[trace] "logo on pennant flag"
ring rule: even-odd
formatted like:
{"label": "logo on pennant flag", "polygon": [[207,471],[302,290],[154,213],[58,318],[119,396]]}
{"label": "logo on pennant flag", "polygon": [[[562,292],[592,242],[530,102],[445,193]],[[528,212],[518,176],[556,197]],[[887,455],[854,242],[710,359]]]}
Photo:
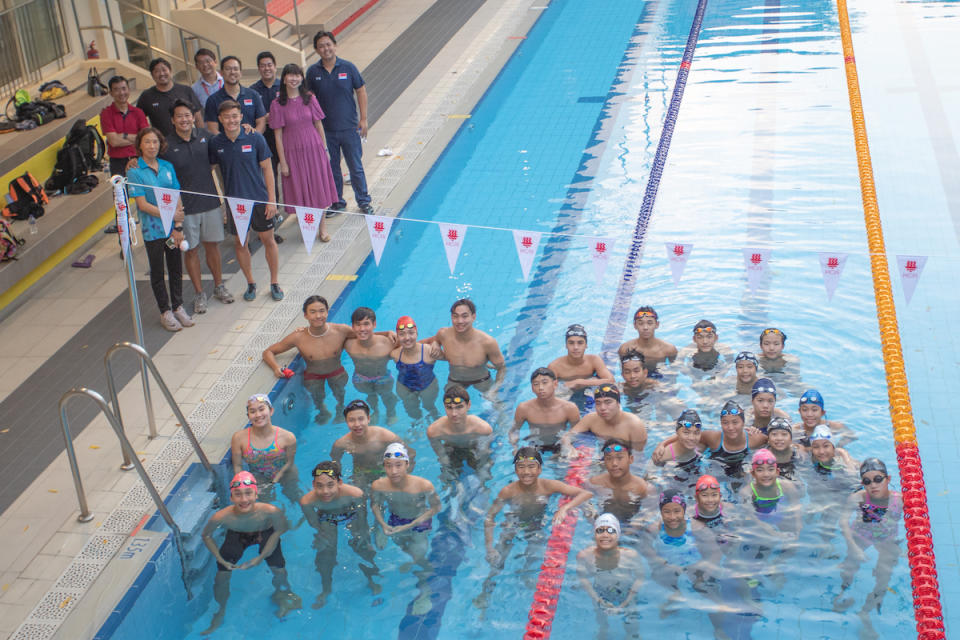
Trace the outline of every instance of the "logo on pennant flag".
{"label": "logo on pennant flag", "polygon": [[753,253],[751,256],[750,260],[753,265],[759,265],[763,260],[762,254],[760,253]]}
{"label": "logo on pennant flag", "polygon": [[748,286],[751,293],[755,293],[758,288],[762,278],[769,271],[770,250],[753,248],[751,249],[743,249],[744,261],[747,274]]}
{"label": "logo on pennant flag", "polygon": [[443,242],[447,260],[451,275],[454,275],[456,263],[465,238],[467,228],[465,225],[445,223],[440,223],[439,228]]}
{"label": "logo on pennant flag", "polygon": [[847,257],[847,253],[826,253],[820,252],[819,257],[820,263],[825,286],[829,302],[832,298],[836,289],[843,271]]}
{"label": "logo on pennant flag", "polygon": [[897,258],[899,269],[901,282],[906,302],[909,304],[915,291],[921,275],[925,267],[927,256],[910,256],[898,255]]}
{"label": "logo on pennant flag", "polygon": [[303,241],[308,255],[311,253],[320,225],[320,214],[319,210],[299,206],[295,208],[300,229]]}
{"label": "logo on pennant flag", "polygon": [[164,193],[161,198],[162,203],[167,205],[171,204],[172,200],[171,195],[168,193]]}
{"label": "logo on pennant flag", "polygon": [[599,238],[594,240],[591,253],[591,257],[594,268],[595,281],[600,286],[603,282],[603,277],[608,264],[610,251],[614,244],[613,240],[609,238]]}
{"label": "logo on pennant flag", "polygon": [[687,262],[689,259],[693,245],[688,243],[665,243],[668,259],[671,269],[673,281],[675,286],[679,284]]}
{"label": "logo on pennant flag", "polygon": [[539,232],[513,230],[513,234],[516,248],[520,262],[524,280],[528,280],[530,269],[534,260],[541,235]]}
{"label": "logo on pennant flag", "polygon": [[241,214],[245,214],[247,211],[246,212],[246,207],[245,205],[241,203],[236,205],[236,209],[237,213]]}
{"label": "logo on pennant flag", "polygon": [[158,187],[153,187],[158,204],[161,219],[165,233],[169,235],[173,224],[173,220],[179,199],[179,192],[175,190]]}
{"label": "logo on pennant flag", "polygon": [[242,246],[245,245],[251,219],[251,214],[255,203],[251,200],[229,197],[227,198],[236,230]]}
{"label": "logo on pennant flag", "polygon": [[393,222],[393,218],[380,216],[368,215],[365,218],[367,223],[367,227],[373,249],[376,263],[378,266]]}

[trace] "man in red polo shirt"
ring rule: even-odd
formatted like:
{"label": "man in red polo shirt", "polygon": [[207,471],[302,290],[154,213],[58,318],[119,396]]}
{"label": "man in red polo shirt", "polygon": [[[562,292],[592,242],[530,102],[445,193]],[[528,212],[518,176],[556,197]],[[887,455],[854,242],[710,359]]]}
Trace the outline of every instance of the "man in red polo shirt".
{"label": "man in red polo shirt", "polygon": [[125,175],[127,163],[138,154],[135,145],[136,133],[149,125],[144,111],[129,103],[129,88],[127,80],[121,76],[112,76],[108,82],[109,92],[114,102],[102,110],[100,116],[101,129],[106,139],[111,175]]}

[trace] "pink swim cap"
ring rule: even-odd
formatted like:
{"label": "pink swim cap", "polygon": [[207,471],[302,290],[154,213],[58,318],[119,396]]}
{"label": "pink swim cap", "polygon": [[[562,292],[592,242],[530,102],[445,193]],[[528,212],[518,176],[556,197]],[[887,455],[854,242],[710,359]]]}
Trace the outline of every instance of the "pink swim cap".
{"label": "pink swim cap", "polygon": [[771,451],[765,448],[761,448],[754,453],[751,459],[751,466],[755,467],[755,466],[763,464],[770,464],[777,465],[776,457]]}
{"label": "pink swim cap", "polygon": [[247,471],[241,471],[234,476],[230,483],[231,490],[235,488],[246,486],[252,486],[258,490],[256,478],[253,474]]}

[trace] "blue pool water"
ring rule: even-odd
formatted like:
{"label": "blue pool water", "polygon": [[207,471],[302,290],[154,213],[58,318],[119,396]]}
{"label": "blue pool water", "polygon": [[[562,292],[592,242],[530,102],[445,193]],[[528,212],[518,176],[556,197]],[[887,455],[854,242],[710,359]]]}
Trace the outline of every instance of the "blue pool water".
{"label": "blue pool water", "polygon": [[[788,333],[787,351],[799,356],[802,380],[824,393],[829,418],[844,422],[860,435],[847,449],[857,460],[879,455],[894,471],[895,463],[834,3],[710,1],[645,244],[640,277],[627,308],[653,303],[662,318],[658,337],[685,346],[698,319],[710,318],[732,350],[757,349],[757,335],[766,326],[779,326]],[[450,275],[435,225],[398,221],[379,267],[367,261],[358,279],[334,305],[332,320],[346,323],[355,306],[373,306],[386,329],[402,314],[414,315],[424,337],[449,322],[449,303],[467,295],[479,305],[477,326],[495,337],[505,352],[510,372],[502,397],[511,414],[516,402],[529,398],[528,374],[562,353],[563,328],[572,321],[586,325],[592,350],[600,350],[615,303],[615,293],[696,3],[554,0],[402,212],[405,217],[575,234],[572,238],[545,236],[529,282],[523,281],[509,232],[470,229],[454,276]],[[369,594],[353,553],[342,539],[334,593],[323,610],[298,610],[279,623],[271,614],[268,573],[260,568],[234,575],[229,617],[218,637],[314,637],[320,633],[410,638],[519,637],[533,596],[522,556],[510,558],[481,624],[472,602],[488,572],[479,520],[491,497],[468,481],[465,495],[447,497],[433,537],[432,558],[438,568],[430,614],[412,617],[408,608],[416,593],[414,575],[395,570],[408,558],[391,544],[377,556],[385,592],[379,600]],[[852,637],[861,629],[857,616],[834,614],[829,606],[839,587],[838,561],[799,553],[782,587],[760,591],[763,614],[742,637]],[[188,603],[183,595],[176,555],[168,547],[154,563],[156,574],[113,637],[131,637],[136,629],[151,628],[157,637],[196,637],[212,616],[211,565],[195,587],[198,597]],[[298,462],[305,487],[309,468],[327,456],[332,440],[346,431],[342,425],[315,426],[310,401],[296,383],[280,383],[275,421],[299,436]],[[668,594],[646,576],[641,614],[645,633],[688,628],[687,638],[710,637],[704,600],[684,590],[686,610],[660,621],[657,610]],[[913,628],[908,567],[902,558],[896,567],[881,611],[870,616],[879,637],[909,637]],[[554,638],[580,638],[594,619],[593,606],[576,581],[572,553],[552,633]],[[291,585],[308,606],[320,588],[307,524],[283,537]],[[475,397],[474,408],[500,432],[490,488],[498,489],[513,478],[505,433],[511,422]],[[756,294],[747,293],[741,250],[748,246],[772,250],[773,270]],[[403,420],[393,429],[421,451],[415,472],[434,481],[440,473],[424,437],[425,425]],[[816,251],[850,253],[839,289],[831,302],[826,299]],[[586,236],[612,237],[616,243],[604,282],[595,283]],[[679,285],[672,281],[663,243],[693,243],[693,256]],[[679,399],[715,419],[717,400],[698,396],[682,375]],[[857,575],[855,612],[872,582],[869,562]],[[581,521],[574,536],[573,553],[589,545],[590,528]],[[796,417],[796,395],[788,392],[777,404]],[[658,415],[647,452],[668,430]],[[562,478],[566,470],[548,462],[544,475]],[[297,509],[281,498],[280,502],[297,521]]]}

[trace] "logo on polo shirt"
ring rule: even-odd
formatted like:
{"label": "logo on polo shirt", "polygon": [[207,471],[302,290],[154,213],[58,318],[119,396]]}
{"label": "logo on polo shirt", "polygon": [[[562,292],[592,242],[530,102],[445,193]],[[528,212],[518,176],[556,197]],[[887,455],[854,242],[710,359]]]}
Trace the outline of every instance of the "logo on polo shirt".
{"label": "logo on polo shirt", "polygon": [[253,103],[252,99],[244,99],[243,103],[244,103],[245,106],[252,106],[253,104]]}
{"label": "logo on polo shirt", "polygon": [[252,152],[252,146],[248,144],[242,145],[241,150],[243,153]]}
{"label": "logo on polo shirt", "polygon": [[344,72],[342,72],[338,74],[338,79],[346,79],[348,78],[348,74]]}

